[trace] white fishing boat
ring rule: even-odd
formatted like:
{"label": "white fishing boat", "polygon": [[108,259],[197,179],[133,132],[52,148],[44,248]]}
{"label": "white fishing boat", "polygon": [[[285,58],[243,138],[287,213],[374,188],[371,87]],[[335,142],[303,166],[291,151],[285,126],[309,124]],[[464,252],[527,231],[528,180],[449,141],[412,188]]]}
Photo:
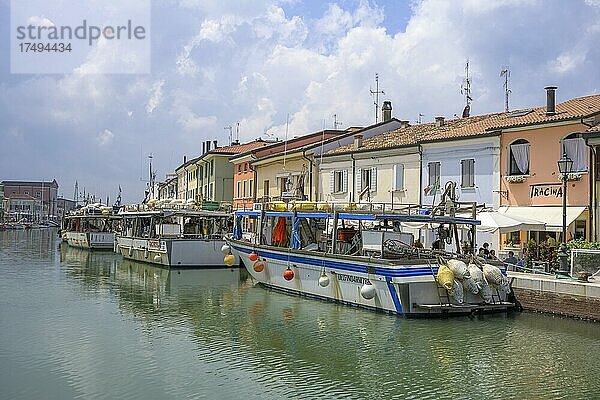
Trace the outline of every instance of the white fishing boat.
{"label": "white fishing boat", "polygon": [[[225,243],[223,237],[225,233],[231,230],[232,218],[229,212],[214,210],[204,210],[192,204],[182,203],[174,201],[147,205],[138,205],[126,206],[119,214],[123,219],[123,230],[117,237],[116,250],[125,258],[159,265],[169,268],[196,267],[223,267],[223,257],[221,248]],[[229,266],[239,265],[239,261],[236,257],[229,262]]]}
{"label": "white fishing boat", "polygon": [[95,250],[109,250],[114,248],[115,234],[114,232],[117,227],[119,217],[114,214],[112,208],[99,203],[96,203],[85,206],[65,217],[63,224],[63,228],[60,233],[61,237],[65,239],[69,246]]}
{"label": "white fishing boat", "polygon": [[[502,264],[487,264],[473,255],[475,231],[479,221],[475,220],[476,205],[457,203],[454,199],[454,191],[452,187],[442,197],[442,205],[428,209],[421,207],[388,207],[384,205],[367,205],[368,210],[361,210],[362,205],[348,204],[342,207],[333,204],[317,203],[289,203],[284,207],[277,203],[276,210],[269,204],[260,204],[261,211],[236,211],[234,233],[226,237],[228,244],[223,250],[240,258],[256,282],[267,287],[291,293],[329,300],[386,312],[412,316],[506,310],[514,305],[507,300],[510,289]],[[424,249],[413,238],[418,229],[434,229],[438,236],[436,249]],[[244,218],[254,222],[244,224],[255,228],[247,232],[242,231]],[[451,244],[454,248],[450,250],[443,249]]]}

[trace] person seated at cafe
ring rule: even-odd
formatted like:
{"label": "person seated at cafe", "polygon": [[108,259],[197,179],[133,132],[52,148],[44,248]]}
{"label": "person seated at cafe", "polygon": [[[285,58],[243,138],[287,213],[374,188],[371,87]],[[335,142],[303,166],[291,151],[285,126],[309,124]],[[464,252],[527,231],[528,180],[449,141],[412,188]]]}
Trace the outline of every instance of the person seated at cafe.
{"label": "person seated at cafe", "polygon": [[490,251],[489,249],[489,245],[486,241],[483,245],[484,253],[485,251],[486,256],[489,256]]}
{"label": "person seated at cafe", "polygon": [[487,259],[488,257],[486,253],[485,254],[485,249],[482,247],[481,247],[478,252],[478,256],[482,258]]}
{"label": "person seated at cafe", "polygon": [[489,250],[488,259],[493,260],[497,260],[497,259],[496,255],[495,250],[491,249],[493,250]]}
{"label": "person seated at cafe", "polygon": [[423,245],[419,239],[418,239],[413,243],[413,247],[418,248],[423,248]]}
{"label": "person seated at cafe", "polygon": [[508,257],[502,261],[505,264],[514,266],[518,264],[518,262],[519,262],[515,256],[513,251],[509,251],[508,253]]}

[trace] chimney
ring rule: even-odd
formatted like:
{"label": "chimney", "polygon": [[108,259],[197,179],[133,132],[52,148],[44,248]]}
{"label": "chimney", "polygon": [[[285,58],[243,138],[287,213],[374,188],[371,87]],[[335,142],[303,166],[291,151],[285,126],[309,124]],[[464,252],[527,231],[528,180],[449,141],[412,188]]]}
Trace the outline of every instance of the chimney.
{"label": "chimney", "polygon": [[546,113],[547,116],[551,116],[556,114],[556,91],[557,87],[555,86],[547,86],[545,88],[547,96]]}
{"label": "chimney", "polygon": [[354,135],[354,148],[356,149],[360,149],[358,148],[362,147],[363,135],[362,133],[358,133]]}
{"label": "chimney", "polygon": [[206,151],[204,152],[209,152],[211,149],[211,142],[212,141],[208,140],[206,142]]}
{"label": "chimney", "polygon": [[204,140],[202,143],[202,154],[205,154],[206,152],[206,143]]}
{"label": "chimney", "polygon": [[384,101],[382,107],[382,121],[385,122],[391,120],[392,116],[392,105],[391,101]]}
{"label": "chimney", "polygon": [[445,117],[441,116],[437,116],[436,118],[435,116],[435,120],[437,127],[440,127],[444,125],[445,121]]}
{"label": "chimney", "polygon": [[183,158],[183,163],[185,164],[187,161],[187,156],[184,155]]}
{"label": "chimney", "polygon": [[406,128],[410,126],[410,124],[408,120],[401,120],[400,123],[400,128]]}
{"label": "chimney", "polygon": [[217,140],[213,140],[213,147],[215,150],[218,146],[218,142]]}

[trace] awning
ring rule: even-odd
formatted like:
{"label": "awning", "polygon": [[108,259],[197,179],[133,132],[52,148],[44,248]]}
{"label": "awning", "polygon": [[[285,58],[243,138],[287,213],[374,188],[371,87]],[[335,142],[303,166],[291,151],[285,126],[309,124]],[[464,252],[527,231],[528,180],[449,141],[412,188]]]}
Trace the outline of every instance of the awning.
{"label": "awning", "polygon": [[503,233],[513,232],[523,230],[541,231],[546,230],[546,224],[540,221],[498,212],[482,212],[477,215],[477,219],[481,220],[481,224],[478,228],[479,231],[489,233],[494,233],[498,232]]}
{"label": "awning", "polygon": [[[562,229],[562,207],[558,206],[535,206],[523,207],[512,206],[508,207],[500,207],[498,211],[499,213],[503,213],[511,217],[519,218],[532,219],[542,222],[546,224],[546,231],[553,231],[560,232]],[[567,227],[577,219],[586,209],[586,207],[576,206],[567,206]]]}

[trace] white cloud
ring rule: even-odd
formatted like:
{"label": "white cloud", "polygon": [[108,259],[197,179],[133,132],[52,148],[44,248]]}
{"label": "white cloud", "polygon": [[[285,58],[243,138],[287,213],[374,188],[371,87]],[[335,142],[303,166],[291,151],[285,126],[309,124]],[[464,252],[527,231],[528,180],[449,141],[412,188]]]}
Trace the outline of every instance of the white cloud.
{"label": "white cloud", "polygon": [[165,84],[165,80],[161,80],[154,83],[152,87],[151,95],[146,105],[145,109],[148,114],[152,114],[159,106],[162,100],[163,96],[162,88]]}
{"label": "white cloud", "polygon": [[105,129],[98,134],[96,139],[100,146],[107,146],[113,143],[114,139],[114,135],[112,131],[108,129]]}
{"label": "white cloud", "polygon": [[38,26],[50,27],[55,25],[51,20],[45,17],[36,16],[32,16],[27,20],[27,24],[29,25]]}

